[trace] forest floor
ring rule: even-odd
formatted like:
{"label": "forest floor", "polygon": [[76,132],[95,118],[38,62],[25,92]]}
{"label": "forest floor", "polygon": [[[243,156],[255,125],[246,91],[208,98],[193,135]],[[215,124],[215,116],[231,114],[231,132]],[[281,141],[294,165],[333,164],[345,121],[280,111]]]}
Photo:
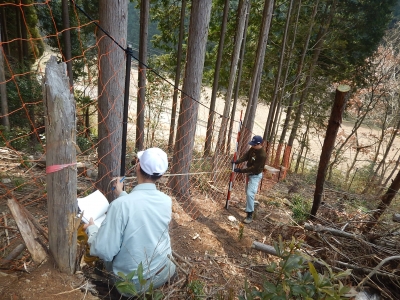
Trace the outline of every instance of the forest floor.
{"label": "forest floor", "polygon": [[[265,185],[256,198],[260,203],[255,213],[255,219],[251,224],[243,226],[241,222],[244,217],[245,196],[243,191],[233,191],[230,209],[225,209],[225,191],[216,197],[207,197],[194,193],[192,198],[197,208],[197,218],[192,218],[174,198],[173,201],[173,213],[170,232],[175,258],[180,268],[178,281],[160,289],[164,298],[175,299],[236,299],[244,295],[245,281],[249,281],[249,286],[260,289],[267,275],[266,266],[279,260],[277,257],[254,249],[251,244],[255,241],[271,246],[281,238],[287,242],[294,238],[303,242],[309,250],[317,256],[331,263],[333,259],[341,260],[364,247],[362,243],[346,242],[352,249],[347,252],[344,244],[340,237],[328,238],[332,247],[317,245],[318,240],[325,239],[320,235],[314,236],[295,220],[298,216],[293,208],[294,199],[302,199],[305,208],[310,204],[314,191],[313,181],[295,174],[289,175],[286,179],[271,186]],[[38,266],[33,263],[26,249],[18,258],[9,264],[0,267],[0,299],[119,299],[114,295],[92,286],[94,269],[82,264],[82,270],[73,275],[61,274],[50,259]],[[328,186],[324,193],[323,203],[318,213],[317,223],[337,228],[346,227],[346,231],[358,233],[358,227],[368,216],[365,205],[368,199],[336,190]],[[26,208],[46,227],[46,199]],[[363,279],[365,275],[345,280],[345,284],[355,287],[354,279]],[[3,197],[0,201],[0,211],[9,212]],[[10,216],[7,228],[17,227]],[[20,239],[15,231],[9,230],[10,236]],[[372,266],[377,265],[372,258]],[[360,256],[362,251],[353,255]],[[6,241],[3,234],[1,241]],[[14,240],[12,245],[18,245]],[[350,257],[347,261],[353,262]],[[331,244],[336,243],[336,247]]]}

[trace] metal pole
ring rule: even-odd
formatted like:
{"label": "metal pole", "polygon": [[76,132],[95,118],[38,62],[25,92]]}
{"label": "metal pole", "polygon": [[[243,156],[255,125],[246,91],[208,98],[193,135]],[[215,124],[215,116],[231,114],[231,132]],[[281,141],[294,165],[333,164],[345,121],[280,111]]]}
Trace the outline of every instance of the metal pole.
{"label": "metal pole", "polygon": [[[229,204],[231,193],[233,187],[234,171],[235,165],[233,162],[232,166],[232,170],[231,172],[230,179],[228,189],[227,198],[225,208],[227,209],[229,208]],[[237,157],[238,146],[239,144],[240,134],[242,123],[242,111],[241,111],[239,123],[237,138],[234,155],[233,157],[233,161],[236,161]]]}
{"label": "metal pole", "polygon": [[124,102],[123,119],[122,138],[121,161],[121,167],[120,176],[124,176],[125,174],[126,153],[127,131],[128,114],[129,100],[130,77],[131,65],[131,59],[133,54],[131,45],[128,45],[127,49],[125,50],[126,54],[126,72],[125,83]]}

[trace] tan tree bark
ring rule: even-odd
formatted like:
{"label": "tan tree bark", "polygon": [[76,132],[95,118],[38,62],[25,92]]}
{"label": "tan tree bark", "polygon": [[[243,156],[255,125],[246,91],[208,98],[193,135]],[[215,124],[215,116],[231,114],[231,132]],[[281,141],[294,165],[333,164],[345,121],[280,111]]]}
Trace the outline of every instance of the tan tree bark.
{"label": "tan tree bark", "polygon": [[[236,109],[239,96],[240,85],[243,66],[244,57],[245,53],[245,48],[247,36],[247,31],[249,19],[250,1],[248,1],[247,9],[244,13],[245,23],[244,21],[243,35],[239,57],[238,72],[237,76],[236,83],[234,83],[235,78],[233,78],[232,87],[231,89],[235,90],[233,98],[233,102],[231,112],[229,126],[228,138],[226,144],[226,152],[229,153],[231,146],[231,140],[235,118]],[[223,141],[222,145],[225,144],[226,134],[225,136],[226,129],[222,128],[227,126],[223,123],[228,123],[228,117],[230,102],[230,100],[228,104],[228,99],[226,99],[223,118],[221,123],[221,127],[219,135],[218,143],[222,134],[222,141]],[[217,145],[216,149],[221,147]],[[229,96],[229,88],[227,94]]]}
{"label": "tan tree bark", "polygon": [[[263,138],[267,143],[271,142],[273,130],[272,125],[277,118],[278,115],[275,115],[275,111],[279,111],[279,107],[277,110],[278,102],[280,103],[280,99],[278,99],[279,88],[280,86],[284,60],[288,35],[288,30],[289,28],[291,11],[292,11],[293,0],[291,0],[287,12],[284,34],[282,40],[280,55],[277,73],[275,79],[274,89],[272,98],[265,127],[264,132]],[[267,154],[267,161],[268,159],[268,153]]]}
{"label": "tan tree bark", "polygon": [[182,52],[184,37],[185,24],[185,20],[186,0],[182,0],[181,6],[180,23],[179,38],[178,43],[177,58],[177,62],[175,78],[174,91],[172,105],[171,119],[168,146],[168,151],[171,152],[173,151],[174,140],[175,136],[176,116],[178,97],[180,79],[181,75],[182,57]]}
{"label": "tan tree bark", "polygon": [[217,56],[214,74],[213,84],[211,97],[210,102],[209,114],[208,118],[206,136],[204,154],[205,157],[209,156],[211,152],[212,143],[213,135],[214,117],[215,113],[216,100],[218,89],[218,84],[221,64],[223,52],[224,42],[226,31],[230,0],[225,0],[224,7],[222,24],[221,25],[221,30]]}
{"label": "tan tree bark", "polygon": [[[314,4],[312,15],[310,19],[310,24],[307,35],[306,40],[302,52],[300,60],[297,67],[295,81],[294,79],[293,88],[289,100],[288,108],[286,113],[286,117],[279,140],[279,144],[283,144],[286,137],[287,131],[289,128],[289,121],[290,123],[293,108],[293,104],[296,96],[300,80],[302,76],[304,65],[306,55],[309,50],[309,44],[311,36],[312,36],[315,23],[315,17],[318,10],[319,0]],[[284,154],[283,161],[288,161],[291,154],[291,144],[290,147],[288,147]],[[284,166],[287,168],[290,166]]]}
{"label": "tan tree bark", "polygon": [[72,63],[71,42],[70,25],[68,0],[62,0],[62,18],[63,28],[64,30],[62,34],[64,45],[62,49],[63,58],[67,65],[67,70],[69,78],[69,81],[71,89],[73,89],[73,82]]}
{"label": "tan tree bark", "polygon": [[248,146],[247,144],[251,137],[254,124],[255,114],[257,108],[260,85],[264,62],[266,46],[267,46],[269,32],[272,19],[273,15],[273,11],[275,0],[266,0],[264,5],[262,26],[259,37],[256,56],[256,60],[254,64],[250,90],[248,100],[246,111],[243,123],[243,131],[241,134],[239,144],[239,151],[240,155],[246,151]]}
{"label": "tan tree bark", "polygon": [[186,174],[182,176],[174,176],[170,182],[170,185],[176,195],[182,200],[188,200],[190,186],[188,173],[192,159],[196,126],[198,115],[198,109],[201,92],[201,87],[205,56],[206,44],[207,40],[211,9],[211,1],[195,1],[192,3],[189,29],[188,46],[186,60],[185,72],[182,90],[180,111],[178,121],[178,128],[174,150],[171,172],[173,174]]}
{"label": "tan tree bark", "polygon": [[[98,180],[96,184],[97,188],[103,192],[109,200],[113,200],[113,194],[109,188],[109,184],[112,178],[120,175],[121,144],[122,128],[123,105],[125,70],[125,52],[116,45],[103,31],[98,30],[99,59],[98,60],[99,67],[98,90],[98,137],[99,141],[98,148]],[[125,48],[127,35],[128,0],[113,1],[103,0],[99,0],[99,21],[102,28],[118,43]]]}
{"label": "tan tree bark", "polygon": [[365,227],[364,232],[369,232],[377,223],[382,214],[383,214],[390,205],[392,201],[398,192],[400,188],[400,170],[397,175],[386,192],[381,198],[377,208],[374,213],[371,217],[368,224]]}
{"label": "tan tree bark", "polygon": [[321,24],[319,31],[317,35],[315,48],[310,65],[306,78],[303,91],[301,95],[295,118],[289,138],[288,142],[288,146],[292,147],[297,133],[298,128],[300,127],[300,123],[305,101],[307,97],[309,88],[311,83],[320,53],[325,42],[326,34],[329,28],[330,24],[335,12],[337,0],[334,0],[331,7],[327,6],[326,5],[326,9],[329,13],[328,17],[323,24]]}
{"label": "tan tree bark", "polygon": [[[9,131],[10,130],[10,126],[8,114],[8,104],[6,86],[5,73],[4,64],[5,50],[1,42],[3,42],[1,32],[2,34],[2,21],[0,21],[0,87],[1,109],[0,117],[1,121],[1,125],[5,127],[5,130]],[[0,10],[0,20],[2,16]]]}
{"label": "tan tree bark", "polygon": [[[236,77],[236,72],[238,67],[239,57],[241,53],[242,46],[243,44],[243,54],[244,52],[244,45],[248,19],[248,12],[250,8],[250,0],[242,0],[239,4],[237,18],[234,49],[232,54],[228,86],[226,95],[225,96],[225,101],[223,114],[216,147],[215,148],[215,156],[224,146],[228,120],[233,91],[235,83],[235,79],[237,78],[237,88],[240,81],[240,73]],[[232,111],[231,118],[234,118],[235,109]],[[236,101],[234,105],[236,109]],[[242,60],[240,62],[242,65]]]}

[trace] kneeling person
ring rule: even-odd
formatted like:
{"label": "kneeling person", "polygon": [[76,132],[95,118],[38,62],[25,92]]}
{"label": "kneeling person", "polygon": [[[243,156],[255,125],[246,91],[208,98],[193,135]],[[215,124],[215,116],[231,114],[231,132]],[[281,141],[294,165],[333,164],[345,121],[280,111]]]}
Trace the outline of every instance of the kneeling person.
{"label": "kneeling person", "polygon": [[123,182],[118,179],[115,186],[115,191],[118,197],[110,205],[105,219],[99,229],[91,220],[86,227],[90,249],[90,254],[98,257],[105,261],[106,269],[116,275],[120,272],[126,275],[137,269],[140,263],[143,265],[143,278],[148,280],[145,285],[141,286],[136,275],[132,280],[139,294],[146,291],[152,282],[154,288],[160,287],[170,279],[175,273],[175,266],[168,257],[171,253],[171,246],[169,232],[169,224],[171,220],[172,208],[172,202],[171,198],[157,189],[155,183],[166,171],[168,167],[167,153],[158,148],[151,148],[138,153],[138,162],[136,168],[138,184],[128,195],[123,189]]}

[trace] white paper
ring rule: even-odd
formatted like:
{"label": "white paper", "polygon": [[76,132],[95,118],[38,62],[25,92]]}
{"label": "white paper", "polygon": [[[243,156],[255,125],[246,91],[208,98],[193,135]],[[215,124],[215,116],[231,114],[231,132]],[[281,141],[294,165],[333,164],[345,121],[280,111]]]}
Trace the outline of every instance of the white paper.
{"label": "white paper", "polygon": [[98,189],[96,191],[89,195],[83,198],[77,198],[79,208],[83,215],[82,219],[85,223],[89,223],[90,218],[93,218],[95,224],[99,227],[104,219],[105,219],[109,204],[107,199]]}

